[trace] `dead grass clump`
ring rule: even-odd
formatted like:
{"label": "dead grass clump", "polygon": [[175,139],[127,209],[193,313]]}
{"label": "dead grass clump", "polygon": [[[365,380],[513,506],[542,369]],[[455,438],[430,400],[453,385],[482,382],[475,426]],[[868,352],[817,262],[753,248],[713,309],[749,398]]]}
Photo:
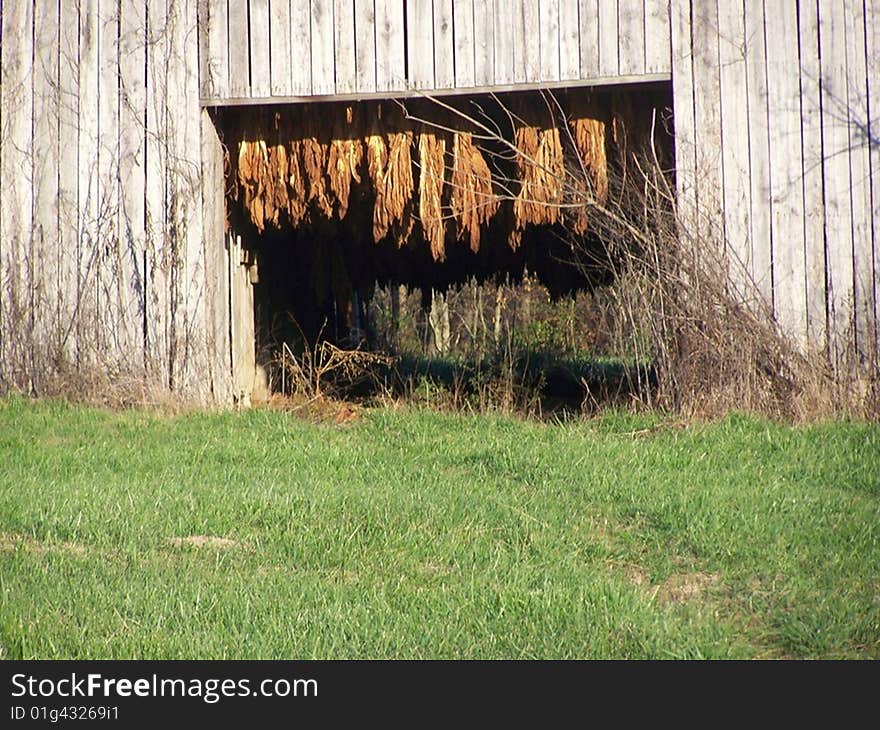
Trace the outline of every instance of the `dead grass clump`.
{"label": "dead grass clump", "polygon": [[29,536],[15,533],[0,533],[0,553],[9,553],[21,549],[37,554],[67,554],[79,556],[84,556],[88,554],[88,547],[68,541],[57,542],[44,542]]}
{"label": "dead grass clump", "polygon": [[190,535],[192,536],[172,537],[165,540],[165,544],[177,548],[182,548],[189,547],[199,549],[206,549],[219,550],[240,547],[239,543],[231,539],[216,536],[202,535]]}
{"label": "dead grass clump", "polygon": [[662,604],[679,604],[702,599],[711,590],[721,584],[721,577],[718,573],[697,572],[693,573],[679,573],[671,575],[656,588],[656,598]]}

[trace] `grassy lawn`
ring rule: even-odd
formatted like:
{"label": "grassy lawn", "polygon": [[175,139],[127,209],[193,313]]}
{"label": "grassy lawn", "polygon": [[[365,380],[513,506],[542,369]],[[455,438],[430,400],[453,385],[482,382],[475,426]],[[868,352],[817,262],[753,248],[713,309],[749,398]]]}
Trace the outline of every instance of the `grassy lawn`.
{"label": "grassy lawn", "polygon": [[797,429],[733,415],[721,423],[681,426],[650,417],[612,415],[569,425],[546,425],[503,418],[453,416],[414,410],[372,410],[343,425],[311,423],[271,410],[167,417],[136,411],[110,413],[53,402],[0,401],[0,655],[10,658],[512,658],[880,657],[880,426],[837,423]]}

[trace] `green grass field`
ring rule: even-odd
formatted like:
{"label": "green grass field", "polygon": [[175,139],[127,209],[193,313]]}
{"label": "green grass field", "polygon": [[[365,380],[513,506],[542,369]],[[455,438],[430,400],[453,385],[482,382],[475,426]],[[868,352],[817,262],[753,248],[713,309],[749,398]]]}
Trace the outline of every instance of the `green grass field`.
{"label": "green grass field", "polygon": [[367,410],[349,424],[311,423],[275,410],[165,417],[140,411],[106,412],[58,403],[0,400],[0,653],[7,658],[614,658],[880,657],[880,427],[838,423],[796,429],[736,415],[716,424],[671,424],[656,418],[615,414],[563,426],[481,416],[462,417],[415,410]]}

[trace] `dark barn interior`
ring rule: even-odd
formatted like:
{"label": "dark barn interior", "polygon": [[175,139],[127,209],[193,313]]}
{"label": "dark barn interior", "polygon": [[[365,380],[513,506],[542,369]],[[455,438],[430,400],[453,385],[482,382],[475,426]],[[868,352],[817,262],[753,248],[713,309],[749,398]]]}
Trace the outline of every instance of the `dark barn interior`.
{"label": "dark barn interior", "polygon": [[259,263],[253,292],[258,359],[268,357],[284,342],[296,350],[324,338],[343,347],[370,346],[368,305],[378,287],[402,285],[421,293],[423,307],[430,307],[431,295],[469,282],[521,281],[525,274],[538,280],[554,299],[607,284],[612,276],[604,242],[590,226],[588,208],[620,193],[617,187],[628,153],[651,136],[663,162],[673,159],[668,83],[617,90],[576,89],[428,99],[321,102],[291,106],[219,108],[215,116],[227,154],[227,224]]}

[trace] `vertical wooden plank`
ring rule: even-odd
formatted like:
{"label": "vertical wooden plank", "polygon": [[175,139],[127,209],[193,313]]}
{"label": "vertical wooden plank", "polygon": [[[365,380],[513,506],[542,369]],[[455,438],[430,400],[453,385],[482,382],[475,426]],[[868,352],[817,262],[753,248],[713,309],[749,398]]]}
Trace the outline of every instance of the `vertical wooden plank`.
{"label": "vertical wooden plank", "polygon": [[606,77],[618,76],[619,72],[619,36],[618,13],[618,0],[598,0],[599,66],[599,76]]}
{"label": "vertical wooden plank", "polygon": [[2,309],[0,316],[0,337],[2,341],[2,369],[0,375],[7,384],[27,388],[33,318],[33,313],[30,306],[31,278],[29,274],[29,264],[33,219],[33,83],[32,68],[34,20],[32,3],[13,3],[3,8],[0,60],[2,72],[1,96],[3,120],[2,127],[2,154],[0,162],[0,282]]}
{"label": "vertical wooden plank", "polygon": [[559,29],[560,57],[560,80],[574,80],[580,78],[580,25],[577,0],[559,0]]}
{"label": "vertical wooden plank", "polygon": [[[166,123],[166,95],[168,91],[168,65],[170,61],[169,51],[167,10],[164,0],[148,0],[147,7],[146,126],[145,205],[145,228],[147,249],[145,257],[145,362],[149,378],[164,389],[170,386],[170,340],[169,325],[171,304],[169,266],[172,256],[170,242],[166,238],[166,222],[168,138]],[[247,81],[246,64],[243,86],[239,68],[233,68],[234,51],[230,45],[231,93],[237,96],[247,95]],[[234,18],[230,14],[230,25]]]}
{"label": "vertical wooden plank", "polygon": [[700,230],[707,240],[723,245],[723,194],[721,121],[720,108],[720,88],[718,64],[718,52],[719,44],[717,4],[694,3],[692,11],[692,26],[695,126],[698,216]]}
{"label": "vertical wooden plank", "polygon": [[826,316],[824,210],[823,194],[819,46],[819,30],[816,3],[799,3],[799,40],[803,174],[804,205],[805,209],[804,224],[806,279],[807,328],[809,341],[812,346],[822,348],[826,345]]}
{"label": "vertical wooden plank", "polygon": [[[494,83],[500,85],[515,83],[514,66],[514,49],[513,38],[510,31],[513,6],[512,0],[495,0],[494,9],[493,45],[494,49]],[[536,38],[532,35],[531,42],[537,42]]]}
{"label": "vertical wooden plank", "polygon": [[475,86],[486,86],[494,83],[494,11],[493,0],[474,0],[475,76]]}
{"label": "vertical wooden plank", "polygon": [[748,0],[745,4],[745,41],[748,124],[750,171],[750,244],[750,273],[766,305],[773,308],[772,254],[773,243],[771,221],[771,177],[769,149],[766,53],[766,45],[764,27],[764,10],[762,0]]}
{"label": "vertical wooden plank", "polygon": [[310,6],[309,0],[290,0],[291,70],[291,91],[293,95],[310,95],[312,91],[312,60],[311,37]]}
{"label": "vertical wooden plank", "polygon": [[696,158],[694,90],[690,5],[690,0],[671,0],[672,71],[673,99],[675,114],[675,144],[677,215],[679,224],[686,234],[692,235],[696,233]]}
{"label": "vertical wooden plank", "polygon": [[599,31],[598,0],[579,0],[580,50],[580,79],[591,79],[599,76],[600,61],[599,56]]}
{"label": "vertical wooden plank", "polygon": [[425,0],[406,0],[407,22],[408,81],[410,86],[417,89],[434,89],[434,59],[433,55],[434,35],[432,11],[432,3]]}
{"label": "vertical wooden plank", "polygon": [[121,4],[120,37],[120,99],[119,144],[120,200],[120,266],[123,278],[121,314],[124,324],[125,348],[129,352],[132,367],[142,371],[144,362],[144,344],[143,340],[145,303],[144,298],[145,287],[143,263],[146,246],[144,200],[146,180],[145,169],[146,141],[144,123],[146,108],[146,21],[144,3],[140,0],[123,0]]}
{"label": "vertical wooden plank", "polygon": [[256,98],[265,98],[271,95],[271,90],[269,8],[269,0],[248,0],[249,35],[250,81],[250,96]]}
{"label": "vertical wooden plank", "polygon": [[511,0],[510,17],[511,30],[513,38],[514,56],[514,83],[521,83],[526,81],[526,54],[528,50],[534,47],[536,51],[535,66],[536,79],[540,71],[540,43],[528,43],[529,39],[535,36],[535,30],[538,26],[531,26],[527,32],[526,12],[533,12],[537,14],[538,0]]}
{"label": "vertical wooden plank", "polygon": [[774,242],[773,269],[775,316],[782,330],[801,341],[806,337],[806,276],[804,254],[804,209],[802,175],[800,104],[800,80],[797,42],[776,43],[774,39],[798,39],[797,8],[792,5],[781,5],[770,13],[765,13],[765,27],[768,41],[767,48],[768,109],[771,179],[771,215]]}
{"label": "vertical wooden plank", "polygon": [[63,326],[60,345],[60,354],[67,366],[74,367],[77,361],[77,305],[79,297],[78,274],[78,233],[80,226],[78,192],[79,62],[78,0],[60,0],[60,42],[59,76],[60,92],[59,126],[59,246],[57,254],[58,268],[59,305],[58,320]]}
{"label": "vertical wooden plank", "polygon": [[182,320],[182,364],[181,391],[188,397],[204,403],[208,399],[211,387],[210,379],[206,375],[208,371],[210,345],[206,312],[206,295],[207,287],[201,197],[202,174],[201,169],[201,110],[198,101],[198,75],[196,21],[196,0],[178,0],[179,17],[178,24],[179,32],[175,34],[178,49],[175,55],[180,63],[182,78],[180,106],[170,108],[176,112],[178,124],[184,126],[179,137],[182,145],[178,152],[176,220],[177,229],[182,232],[183,268],[181,275],[183,315]]}
{"label": "vertical wooden plank", "polygon": [[310,15],[311,29],[311,57],[312,79],[312,93],[316,95],[331,94],[335,91],[334,27],[333,8],[333,0],[311,0],[311,11]]}
{"label": "vertical wooden plank", "polygon": [[871,184],[870,147],[867,135],[871,114],[877,115],[878,109],[869,112],[866,55],[866,30],[863,0],[844,0],[846,25],[846,65],[848,100],[847,104],[852,208],[854,291],[856,334],[855,346],[861,356],[867,357],[874,343],[874,295],[875,277],[871,225]]}
{"label": "vertical wooden plank", "polygon": [[202,209],[206,295],[206,327],[208,347],[207,368],[213,400],[221,404],[231,403],[231,373],[229,365],[229,303],[228,258],[225,246],[225,218],[223,150],[212,119],[207,111],[203,109],[201,116]]}
{"label": "vertical wooden plank", "polygon": [[270,22],[270,58],[271,92],[272,96],[288,96],[292,94],[291,82],[292,78],[291,65],[291,40],[290,7],[289,0],[269,0]]}
{"label": "vertical wooden plank", "polygon": [[198,31],[199,35],[200,93],[201,98],[208,98],[210,89],[209,68],[209,61],[210,45],[208,33],[209,27],[209,0],[198,0]]}
{"label": "vertical wooden plank", "polygon": [[[169,381],[172,391],[185,393],[188,385],[188,360],[189,330],[187,326],[187,301],[191,294],[188,285],[188,257],[189,203],[187,186],[188,162],[186,145],[187,107],[186,98],[185,15],[184,0],[170,0],[167,4],[167,82],[165,100],[165,136],[167,148],[166,166],[167,183],[165,239],[169,252],[165,268],[169,283]],[[250,35],[259,35],[258,29]]]}
{"label": "vertical wooden plank", "polygon": [[230,93],[229,84],[229,60],[228,35],[229,22],[227,7],[227,3],[222,0],[209,0],[209,30],[208,35],[210,52],[208,60],[209,80],[210,88],[213,95],[222,99],[228,97]]}
{"label": "vertical wooden plank", "polygon": [[541,46],[539,30],[540,26],[540,8],[538,0],[523,0],[523,11],[524,39],[525,48],[523,54],[525,66],[525,81],[531,83],[539,82],[541,78]]}
{"label": "vertical wooden plank", "polygon": [[87,368],[94,367],[98,363],[97,300],[99,256],[100,250],[98,234],[100,192],[98,158],[99,142],[98,135],[99,37],[98,0],[81,0],[80,8],[79,88],[80,92],[78,154],[78,187],[80,215],[79,244],[79,260],[80,302],[78,317],[81,364]]}
{"label": "vertical wooden plank", "polygon": [[844,356],[848,338],[854,330],[852,207],[850,192],[849,147],[849,135],[847,115],[845,8],[838,0],[819,0],[822,122],[826,232],[826,247],[828,302],[828,334],[832,357],[837,362]]}
{"label": "vertical wooden plank", "polygon": [[404,41],[403,3],[398,0],[375,0],[376,16],[376,75],[377,91],[386,91],[403,90],[406,86],[404,71],[406,65]]}
{"label": "vertical wooden plank", "polygon": [[645,65],[645,9],[643,1],[630,0],[629,2],[619,2],[618,8],[619,60],[619,74],[624,75],[638,75],[644,73]]}
{"label": "vertical wooden plank", "polygon": [[33,157],[33,231],[31,255],[33,278],[31,291],[36,363],[44,375],[48,375],[47,368],[61,350],[65,323],[58,318],[61,302],[58,259],[59,239],[59,52],[60,46],[59,23],[59,8],[57,4],[36,3],[34,7],[33,124],[33,140],[39,147]]}
{"label": "vertical wooden plank", "polygon": [[[227,7],[227,18],[228,22],[227,35],[229,75],[229,93],[232,98],[244,98],[250,96],[250,54],[248,3],[243,0],[230,0]],[[150,4],[154,0],[147,0]]]}
{"label": "vertical wooden plank", "polygon": [[373,0],[354,0],[356,60],[356,88],[358,92],[374,92],[376,88],[376,49],[375,10]]}
{"label": "vertical wooden plank", "polygon": [[354,92],[357,88],[356,77],[356,48],[353,0],[335,0],[333,11],[335,39],[334,43],[335,69],[335,86],[336,92],[341,94]]}
{"label": "vertical wooden plank", "polygon": [[741,298],[750,298],[752,294],[749,271],[751,252],[750,245],[751,209],[747,90],[746,86],[745,29],[742,6],[718,0],[718,24],[724,31],[719,37],[719,62],[723,187],[723,200],[725,215],[725,227],[724,231],[730,280]]}
{"label": "vertical wooden plank", "polygon": [[865,5],[866,51],[868,87],[868,107],[871,113],[871,119],[869,128],[870,150],[870,165],[872,200],[872,225],[874,260],[874,291],[875,311],[874,315],[876,352],[880,352],[880,2],[876,0],[868,0]]}
{"label": "vertical wooden plank", "polygon": [[460,88],[474,87],[475,82],[474,69],[475,55],[474,16],[473,0],[453,0],[454,53],[455,75],[455,87]]}
{"label": "vertical wooden plank", "polygon": [[434,88],[441,89],[455,88],[455,80],[453,21],[453,15],[452,0],[433,0],[434,66]]}
{"label": "vertical wooden plank", "polygon": [[117,0],[100,0],[98,14],[99,51],[98,116],[99,141],[98,156],[98,209],[97,232],[98,260],[97,344],[104,359],[118,366],[124,373],[129,370],[124,324],[122,320],[121,303],[125,298],[125,285],[122,279],[119,227],[119,23],[119,5]]}
{"label": "vertical wooden plank", "polygon": [[668,73],[671,68],[670,23],[668,0],[645,0],[645,73]]}
{"label": "vertical wooden plank", "polygon": [[559,25],[559,0],[540,0],[539,8],[540,16],[540,55],[541,81],[558,81],[560,64],[559,36],[560,32]]}

